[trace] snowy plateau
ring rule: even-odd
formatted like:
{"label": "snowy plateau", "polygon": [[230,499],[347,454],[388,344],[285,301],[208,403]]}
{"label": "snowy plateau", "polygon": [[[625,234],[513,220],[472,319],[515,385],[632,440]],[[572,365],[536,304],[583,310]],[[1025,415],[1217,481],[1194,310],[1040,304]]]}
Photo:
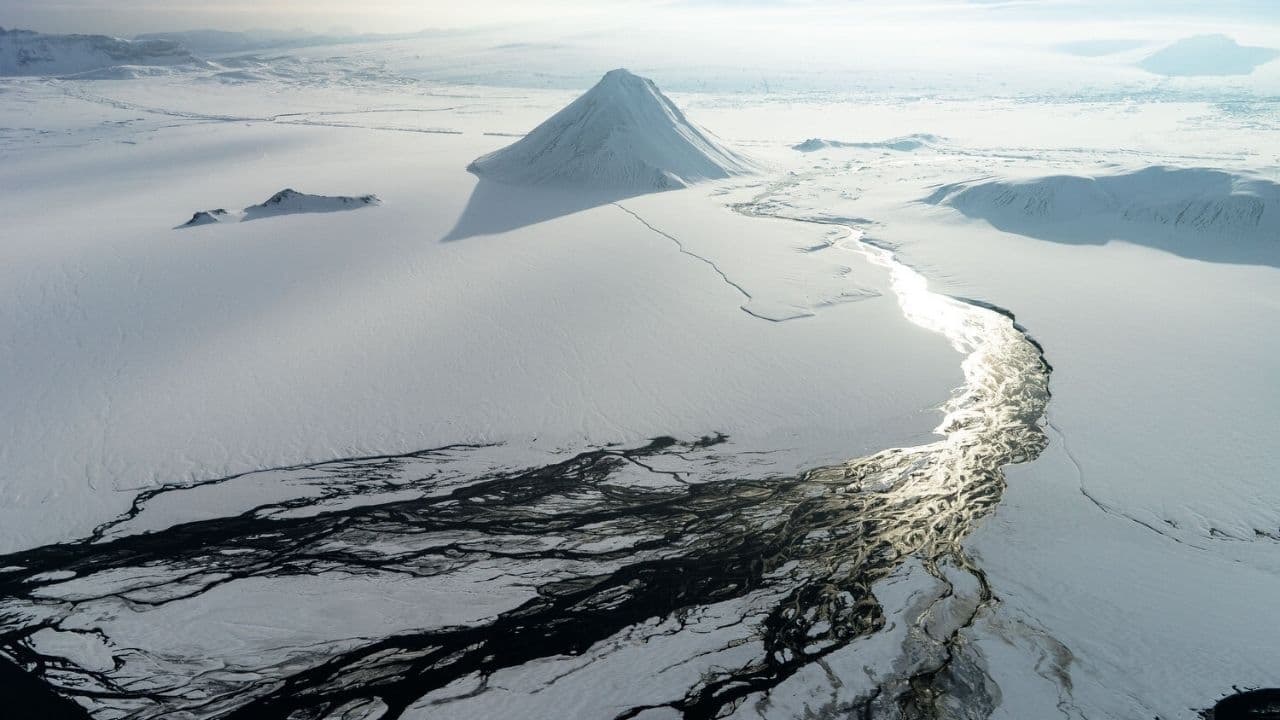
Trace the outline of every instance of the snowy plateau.
{"label": "snowy plateau", "polygon": [[1177,24],[1161,33],[1063,36],[957,55],[938,71],[869,29],[854,43],[837,28],[814,28],[802,61],[768,50],[725,60],[742,38],[718,41],[672,26],[656,38],[581,33],[536,43],[494,28],[381,36],[209,31],[115,37],[0,30],[0,717],[368,720],[776,718],[1224,720],[1279,717],[1280,650],[1280,67],[1264,27],[1205,37]]}

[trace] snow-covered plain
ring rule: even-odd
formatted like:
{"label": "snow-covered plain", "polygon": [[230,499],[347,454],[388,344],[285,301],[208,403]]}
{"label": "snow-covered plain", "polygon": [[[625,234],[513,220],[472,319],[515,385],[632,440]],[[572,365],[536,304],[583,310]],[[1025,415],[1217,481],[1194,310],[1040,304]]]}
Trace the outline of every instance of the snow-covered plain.
{"label": "snow-covered plain", "polygon": [[[1247,148],[1195,142],[1206,121],[1199,108],[1182,121],[1186,130],[1158,137],[1145,149],[1126,145],[1145,125],[1137,112],[1126,123],[1102,107],[1090,112],[1113,117],[1116,140],[1092,150],[1049,148],[1072,138],[1047,138],[1035,158],[953,148],[923,157],[831,150],[817,160],[810,182],[821,188],[801,203],[802,211],[876,218],[869,235],[927,273],[943,291],[1010,307],[1045,349],[1054,371],[1048,415],[1051,445],[1036,462],[1009,469],[1010,488],[993,521],[976,531],[969,544],[990,574],[1000,605],[973,634],[1006,701],[996,717],[1193,717],[1233,688],[1272,685],[1280,636],[1260,612],[1280,591],[1280,499],[1273,432],[1279,421],[1274,338],[1280,330],[1280,237],[1275,230],[1276,139],[1275,127],[1256,134]],[[1045,677],[1055,664],[1067,668],[1069,691]],[[1171,153],[1166,143],[1184,142],[1184,154]],[[1220,117],[1227,138],[1234,121]],[[1062,646],[1034,640],[1046,634]]]}
{"label": "snow-covered plain", "polygon": [[[503,135],[422,132],[467,123],[513,131],[536,124],[562,98],[554,93],[533,110],[501,111],[508,91],[435,87],[410,93],[281,89],[280,105],[263,105],[260,87],[219,86],[159,109],[183,83],[13,83],[7,91],[37,103],[74,101],[93,119],[46,142],[37,130],[10,145],[3,168],[4,195],[5,291],[6,416],[24,419],[6,426],[5,546],[15,548],[78,536],[127,507],[136,489],[334,457],[402,452],[458,442],[512,442],[538,453],[722,431],[749,450],[776,451],[779,472],[919,441],[938,423],[937,407],[961,378],[954,354],[942,340],[903,320],[882,273],[855,255],[827,257],[804,250],[823,244],[830,229],[744,218],[707,199],[715,185],[622,201],[622,205],[715,263],[728,278],[612,203],[617,196],[512,187],[478,180],[465,169],[470,161],[511,141]],[[195,207],[253,205],[289,184],[323,195],[377,194],[381,207],[347,213],[304,214],[173,230]],[[306,112],[320,103],[342,103],[342,123],[387,129],[321,125],[332,115]],[[43,522],[37,509],[64,504],[57,524]]]}
{"label": "snow-covered plain", "polygon": [[[929,441],[943,404],[962,380],[960,352],[903,315],[892,276],[870,256],[839,250],[853,231],[920,271],[936,291],[1011,310],[1053,367],[1045,450],[1032,463],[1010,466],[1003,500],[965,541],[994,599],[960,567],[932,570],[908,560],[873,587],[889,621],[876,631],[735,706],[739,717],[795,717],[863,708],[868,694],[928,664],[934,650],[917,636],[957,634],[988,687],[964,717],[1194,718],[1235,687],[1276,686],[1280,634],[1271,605],[1280,592],[1280,467],[1273,430],[1280,425],[1280,244],[1275,183],[1280,181],[1280,104],[1265,95],[1161,84],[1119,101],[1111,87],[1093,95],[924,98],[908,93],[671,93],[692,119],[756,165],[757,174],[642,195],[502,185],[469,175],[467,164],[509,144],[577,96],[575,91],[446,84],[402,39],[333,52],[295,51],[229,77],[230,62],[186,74],[113,81],[24,79],[0,81],[0,338],[0,418],[0,546],[8,553],[81,538],[129,510],[139,492],[302,463],[499,442],[482,461],[457,451],[468,472],[553,462],[612,443],[633,448],[665,434],[685,443],[705,478],[781,476]],[[231,684],[270,665],[303,673],[310,648],[346,653],[364,638],[472,623],[530,601],[529,585],[490,578],[483,564],[444,579],[394,574],[201,581],[184,576],[164,593],[213,582],[196,603],[147,605],[161,569],[42,579],[39,594],[79,605],[29,642],[38,652],[103,672],[121,648],[193,659],[181,672]],[[763,652],[755,630],[776,598],[766,586],[686,615],[646,619],[588,648],[424,689],[405,717],[593,717],[674,699],[705,673]],[[312,475],[344,477],[343,468],[281,470],[153,499],[102,537],[126,537],[269,506],[273,517],[312,513],[354,501]],[[290,214],[226,226],[172,228],[196,207],[250,207],[284,186],[330,196],[377,194],[383,205],[359,212]],[[127,663],[125,672],[172,689],[183,679]],[[708,459],[696,439],[717,432],[729,437]],[[373,702],[333,712],[339,717],[378,717]],[[571,571],[540,560],[525,577]],[[381,503],[406,491],[394,481],[378,490]],[[298,507],[291,500],[320,497],[330,505]],[[40,619],[61,610],[21,606]]]}

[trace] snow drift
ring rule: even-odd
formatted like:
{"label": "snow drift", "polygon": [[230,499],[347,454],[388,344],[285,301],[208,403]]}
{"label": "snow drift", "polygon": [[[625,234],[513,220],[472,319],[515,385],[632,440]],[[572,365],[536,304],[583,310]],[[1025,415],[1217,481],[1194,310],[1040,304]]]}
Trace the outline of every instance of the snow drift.
{"label": "snow drift", "polygon": [[194,213],[189,221],[177,227],[185,228],[224,222],[246,221],[281,215],[305,213],[319,213],[351,210],[382,203],[376,195],[350,196],[327,196],[302,193],[292,189],[284,189],[262,203],[244,208],[241,213],[233,214],[224,209],[201,211]]}
{"label": "snow drift", "polygon": [[1167,76],[1212,76],[1245,75],[1252,73],[1255,68],[1280,56],[1280,51],[1271,48],[1242,46],[1228,36],[1216,34],[1189,37],[1178,41],[1156,52],[1139,63],[1139,67],[1152,73]]}
{"label": "snow drift", "polygon": [[[1280,235],[1280,185],[1269,180],[1210,169],[1154,166],[1131,172],[1096,177],[1068,175],[1023,179],[992,179],[945,185],[924,199],[925,203],[948,206],[971,218],[984,219],[1000,230],[1059,242],[1100,243],[1117,238],[1160,247],[1183,255],[1231,262],[1272,262]],[[1204,246],[1213,245],[1225,246],[1229,240],[1250,242],[1259,255],[1223,255]],[[1224,242],[1209,243],[1197,242],[1206,237]],[[1235,243],[1234,250],[1251,249]]]}
{"label": "snow drift", "polygon": [[73,75],[121,66],[170,66],[203,64],[179,43],[157,40],[133,42],[101,35],[52,35],[23,30],[6,30],[0,27],[0,76],[57,75]]}
{"label": "snow drift", "polygon": [[620,68],[607,73],[595,86],[514,144],[474,160],[467,169],[479,176],[508,184],[557,186],[645,192],[682,188],[701,181],[751,173],[754,169],[752,162],[728,149],[689,121],[674,103],[661,92],[653,82]]}

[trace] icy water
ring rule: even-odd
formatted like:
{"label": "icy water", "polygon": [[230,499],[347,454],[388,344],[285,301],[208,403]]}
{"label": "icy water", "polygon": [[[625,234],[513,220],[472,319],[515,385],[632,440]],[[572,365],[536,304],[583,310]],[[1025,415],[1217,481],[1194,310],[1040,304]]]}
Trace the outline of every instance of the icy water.
{"label": "icy water", "polygon": [[[931,292],[924,278],[837,221],[791,218],[846,228],[830,251],[863,253],[891,276],[893,289],[908,320],[945,337],[963,355],[964,383],[945,405],[936,443],[887,450],[789,477],[735,478],[742,458],[725,454],[726,438],[715,435],[692,441],[660,437],[643,446],[596,448],[541,467],[510,468],[486,459],[495,448],[455,446],[390,457],[357,458],[272,470],[143,494],[128,513],[82,541],[38,548],[0,558],[0,679],[21,670],[40,682],[12,686],[24,704],[49,707],[70,696],[98,717],[349,718],[541,716],[714,718],[752,709],[788,717],[768,693],[858,640],[886,629],[886,618],[896,611],[911,627],[890,676],[853,698],[833,696],[818,712],[862,717],[984,717],[995,700],[959,635],[993,599],[981,569],[964,552],[962,540],[1002,498],[1004,465],[1029,461],[1041,453],[1050,369],[1039,348],[1005,311]],[[294,639],[231,637],[234,624],[309,612],[304,579],[326,578],[355,616],[362,605],[378,605],[390,584],[410,583],[422,605],[445,603],[432,589],[459,587],[454,604],[515,597],[492,614],[442,606],[436,621],[415,616],[370,627],[338,620]],[[883,606],[872,587],[910,561],[937,579],[933,590],[907,610]],[[157,636],[161,621],[182,637]],[[747,204],[739,211],[767,215],[763,206]],[[238,608],[230,622],[218,608]]]}

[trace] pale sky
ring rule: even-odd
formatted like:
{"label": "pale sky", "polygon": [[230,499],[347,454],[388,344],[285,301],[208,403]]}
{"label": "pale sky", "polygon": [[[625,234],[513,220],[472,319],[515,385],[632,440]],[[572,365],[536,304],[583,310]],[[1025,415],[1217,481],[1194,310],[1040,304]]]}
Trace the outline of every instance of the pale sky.
{"label": "pale sky", "polygon": [[0,26],[28,28],[51,32],[97,32],[127,36],[139,32],[212,28],[234,30],[262,28],[328,31],[337,28],[362,32],[405,32],[438,27],[462,27],[547,20],[556,18],[581,19],[626,10],[645,4],[644,0],[309,0],[0,0]]}
{"label": "pale sky", "polygon": [[959,13],[971,21],[975,14],[991,18],[1051,21],[1091,21],[1212,17],[1243,23],[1280,21],[1280,0],[0,0],[0,26],[59,32],[104,33],[127,37],[140,32],[209,28],[239,30],[255,28],[302,29],[313,31],[406,32],[424,29],[531,24],[553,33],[557,27],[589,25],[628,25],[635,22],[707,22],[709,32],[715,32],[715,16],[784,13],[801,23],[810,15],[816,23],[828,22],[833,14],[847,20],[907,12],[938,21]]}

